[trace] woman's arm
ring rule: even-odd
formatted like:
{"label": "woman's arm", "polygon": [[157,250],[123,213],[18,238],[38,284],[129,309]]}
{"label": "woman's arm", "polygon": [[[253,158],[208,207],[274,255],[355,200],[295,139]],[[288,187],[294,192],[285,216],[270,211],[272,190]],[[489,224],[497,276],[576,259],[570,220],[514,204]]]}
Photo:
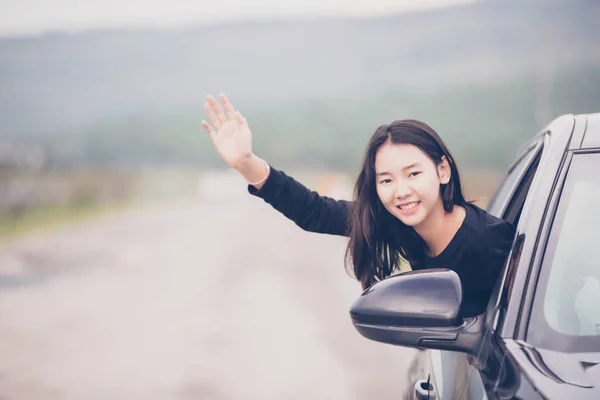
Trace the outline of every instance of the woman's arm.
{"label": "woman's arm", "polygon": [[208,116],[216,130],[207,121],[202,121],[203,126],[209,134],[218,152],[227,164],[241,173],[249,184],[250,193],[262,198],[276,209],[307,231],[348,236],[347,221],[351,202],[331,199],[310,190],[282,172],[270,167],[266,162],[252,153],[251,132],[246,120],[239,112],[235,110],[225,95],[220,94],[220,99],[226,111],[224,111],[213,96],[208,96],[208,101],[204,106]]}
{"label": "woman's arm", "polygon": [[248,189],[251,194],[261,198],[303,229],[312,232],[344,236],[348,236],[348,216],[352,202],[342,200],[336,200],[325,196],[321,196],[316,192],[310,190],[283,172],[271,167],[268,178],[259,189],[249,184]]}

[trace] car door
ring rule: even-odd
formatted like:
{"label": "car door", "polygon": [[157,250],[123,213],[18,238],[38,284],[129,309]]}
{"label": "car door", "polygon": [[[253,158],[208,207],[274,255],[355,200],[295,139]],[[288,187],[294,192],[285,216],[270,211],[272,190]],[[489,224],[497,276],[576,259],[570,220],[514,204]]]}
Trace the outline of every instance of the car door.
{"label": "car door", "polygon": [[451,400],[452,399],[463,399],[468,386],[470,367],[465,353],[435,350],[428,350],[431,360],[431,365],[432,373],[431,380],[434,392],[437,397],[430,397],[430,398]]}
{"label": "car door", "polygon": [[[526,328],[522,343],[535,349],[545,357],[547,369],[563,379],[558,380],[532,374],[532,380],[543,394],[551,393],[558,398],[599,398],[600,365],[600,249],[598,238],[600,234],[600,214],[597,210],[600,199],[600,152],[598,148],[571,151],[566,160],[564,184],[556,190],[544,225],[547,233],[540,240],[540,262],[535,270],[536,282],[530,314],[523,314],[522,321]],[[558,359],[552,362],[552,356]]]}
{"label": "car door", "polygon": [[[532,183],[535,177],[544,147],[544,142],[547,141],[547,134],[542,134],[536,136],[525,148],[509,168],[504,179],[488,205],[487,211],[493,215],[511,222],[516,226],[518,223],[524,203]],[[488,398],[487,397],[481,373],[467,362],[465,367],[467,371],[467,382],[466,389],[459,398],[468,400],[475,399],[479,400]],[[498,287],[498,292],[502,289]]]}
{"label": "car door", "polygon": [[519,322],[517,330],[510,326],[511,334],[503,336],[511,348],[510,355],[505,358],[508,373],[495,383],[494,388],[505,394],[507,398],[523,398],[525,393],[537,392],[539,398],[596,399],[600,398],[600,332],[600,253],[598,238],[600,234],[600,214],[596,211],[600,196],[600,179],[597,173],[600,168],[600,151],[596,148],[576,150],[568,153],[564,158],[564,164],[556,174],[550,195],[537,199],[547,204],[536,242],[536,251],[529,257],[535,261],[527,264],[531,277],[528,284],[519,286],[519,292],[526,293],[525,299],[531,297],[531,304],[521,308],[522,312],[516,316]]}

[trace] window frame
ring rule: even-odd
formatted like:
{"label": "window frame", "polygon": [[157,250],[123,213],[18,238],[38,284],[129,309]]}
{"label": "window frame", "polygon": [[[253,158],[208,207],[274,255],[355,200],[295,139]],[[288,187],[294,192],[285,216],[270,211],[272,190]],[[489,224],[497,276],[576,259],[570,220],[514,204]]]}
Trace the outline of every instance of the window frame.
{"label": "window frame", "polygon": [[[492,328],[495,333],[501,331],[504,323],[506,309],[498,305],[507,302],[514,283],[515,274],[519,266],[520,256],[523,244],[524,236],[518,229],[520,217],[535,177],[538,172],[539,165],[549,141],[550,131],[544,131],[527,145],[517,159],[510,167],[506,176],[495,195],[490,205],[497,208],[496,210],[487,210],[497,217],[511,222],[517,229],[516,234],[503,270],[502,277],[498,282],[490,300],[487,312],[493,312],[493,319]],[[504,186],[509,189],[504,195],[504,199],[499,196]],[[517,174],[513,180],[511,174]],[[510,186],[506,186],[508,182],[512,182]]]}
{"label": "window frame", "polygon": [[[508,169],[506,174],[499,187],[490,201],[487,209],[492,215],[506,220],[506,216],[515,204],[515,197],[523,194],[521,192],[525,177],[531,173],[532,167],[536,169],[542,154],[544,146],[544,138],[547,133],[543,133],[525,146],[521,153]],[[522,209],[524,202],[524,198],[520,207]],[[513,175],[517,178],[513,180]],[[509,221],[513,223],[516,221]]]}
{"label": "window frame", "polygon": [[508,171],[514,171],[522,160],[527,159],[520,171],[517,179],[506,197],[492,214],[514,224],[517,230],[500,279],[492,296],[488,309],[490,325],[495,334],[507,338],[525,338],[519,331],[521,325],[526,325],[529,317],[526,301],[534,286],[530,283],[531,275],[535,275],[535,269],[531,269],[536,246],[533,243],[533,254],[527,247],[532,248],[531,238],[539,236],[540,224],[531,218],[530,209],[525,220],[521,218],[523,210],[532,208],[538,201],[530,196],[540,190],[539,186],[547,185],[548,162],[555,162],[556,150],[556,143],[565,139],[549,128],[536,135],[513,164]]}

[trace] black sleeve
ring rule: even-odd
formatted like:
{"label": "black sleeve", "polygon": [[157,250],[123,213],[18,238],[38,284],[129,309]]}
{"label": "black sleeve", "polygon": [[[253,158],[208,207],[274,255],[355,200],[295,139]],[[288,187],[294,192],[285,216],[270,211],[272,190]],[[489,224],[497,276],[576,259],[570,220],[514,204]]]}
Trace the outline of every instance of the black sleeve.
{"label": "black sleeve", "polygon": [[269,177],[261,189],[257,190],[254,186],[248,185],[248,190],[250,194],[261,198],[303,229],[312,232],[344,236],[348,236],[348,216],[352,202],[341,200],[336,200],[325,196],[321,196],[316,192],[310,190],[281,171],[271,167]]}

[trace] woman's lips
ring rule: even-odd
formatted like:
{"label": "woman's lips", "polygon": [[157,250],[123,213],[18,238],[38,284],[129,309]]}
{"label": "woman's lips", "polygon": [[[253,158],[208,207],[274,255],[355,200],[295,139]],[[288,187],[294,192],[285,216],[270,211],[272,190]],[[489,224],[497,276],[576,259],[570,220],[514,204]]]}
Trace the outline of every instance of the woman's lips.
{"label": "woman's lips", "polygon": [[396,206],[400,213],[404,215],[410,215],[416,213],[416,212],[420,207],[421,202],[419,201],[415,202],[417,203],[416,205],[409,209],[403,209],[399,206]]}

